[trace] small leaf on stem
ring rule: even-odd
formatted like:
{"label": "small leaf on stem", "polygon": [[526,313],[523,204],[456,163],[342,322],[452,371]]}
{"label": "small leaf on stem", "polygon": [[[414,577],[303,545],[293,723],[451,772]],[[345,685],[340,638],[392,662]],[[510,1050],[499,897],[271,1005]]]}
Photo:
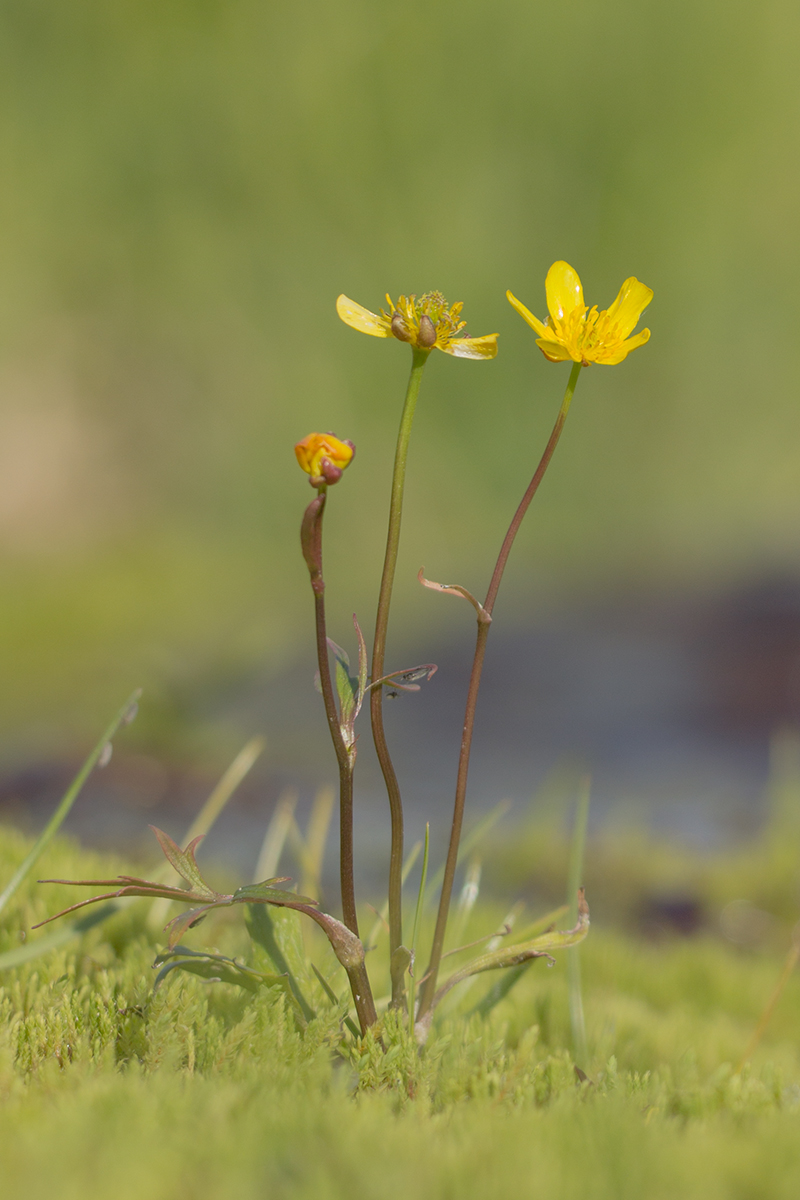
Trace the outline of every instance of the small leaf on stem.
{"label": "small leaf on stem", "polygon": [[424,575],[424,568],[419,568],[418,579],[421,585],[431,590],[464,598],[473,606],[477,613],[479,624],[491,624],[491,616],[477,599],[466,589],[459,585],[445,585],[426,579]]}

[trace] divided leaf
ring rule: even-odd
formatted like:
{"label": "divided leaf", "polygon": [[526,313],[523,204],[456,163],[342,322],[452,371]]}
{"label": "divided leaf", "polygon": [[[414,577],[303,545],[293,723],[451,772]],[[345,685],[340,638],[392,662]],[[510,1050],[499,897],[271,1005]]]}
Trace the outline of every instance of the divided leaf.
{"label": "divided leaf", "polygon": [[184,879],[191,889],[198,893],[204,893],[210,898],[218,895],[204,881],[197,865],[194,852],[196,847],[204,839],[202,834],[192,840],[184,851],[163,831],[154,826],[150,825],[161,846],[163,853],[178,874]]}

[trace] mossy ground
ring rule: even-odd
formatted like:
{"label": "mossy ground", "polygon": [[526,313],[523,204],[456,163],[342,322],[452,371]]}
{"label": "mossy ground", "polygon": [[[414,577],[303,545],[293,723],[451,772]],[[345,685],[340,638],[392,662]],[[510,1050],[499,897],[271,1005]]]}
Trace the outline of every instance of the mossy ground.
{"label": "mossy ground", "polygon": [[[0,1156],[5,1196],[169,1200],[239,1197],[441,1197],[472,1196],[772,1198],[796,1196],[800,1180],[800,979],[792,978],[753,1062],[739,1074],[735,1069],[780,971],[790,935],[778,919],[768,942],[742,950],[710,930],[691,938],[667,937],[655,942],[615,929],[595,927],[581,949],[590,1054],[587,1082],[577,1082],[570,1053],[564,957],[550,970],[537,962],[487,1018],[472,1011],[494,980],[477,981],[443,1015],[423,1056],[417,1055],[402,1027],[384,1026],[387,1054],[342,1035],[341,1014],[304,966],[299,918],[286,913],[277,933],[318,1016],[302,1031],[275,990],[253,993],[176,972],[154,993],[152,963],[160,935],[148,927],[146,902],[135,902],[81,939],[3,974],[0,996]],[[29,884],[4,914],[0,953],[20,943],[20,930],[55,909],[68,890]],[[191,934],[192,944],[239,955],[257,967],[268,965],[235,913],[228,910]],[[122,869],[60,840],[48,850],[47,873],[66,876]],[[0,841],[0,861],[4,875],[20,858],[25,842],[7,830]],[[332,958],[311,929],[313,957],[343,995]],[[488,899],[472,913],[471,927],[493,928],[501,908]],[[767,862],[774,839],[751,851],[775,887],[775,865]],[[637,877],[638,853],[626,878]]]}

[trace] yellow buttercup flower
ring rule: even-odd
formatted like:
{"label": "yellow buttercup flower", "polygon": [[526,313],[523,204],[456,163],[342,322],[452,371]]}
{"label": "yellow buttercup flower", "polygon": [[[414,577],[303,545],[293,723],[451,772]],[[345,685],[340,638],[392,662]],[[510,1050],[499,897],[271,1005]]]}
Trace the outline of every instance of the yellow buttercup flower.
{"label": "yellow buttercup flower", "polygon": [[299,464],[304,471],[309,474],[312,486],[319,487],[337,482],[341,477],[343,471],[353,459],[355,448],[352,442],[340,440],[330,433],[312,433],[295,445],[295,453]]}
{"label": "yellow buttercup flower", "polygon": [[436,348],[454,356],[479,360],[494,358],[497,352],[497,333],[475,338],[466,335],[457,337],[467,324],[460,319],[462,302],[449,307],[440,292],[428,292],[417,299],[416,295],[400,296],[395,305],[387,293],[388,312],[381,309],[379,316],[343,295],[338,296],[336,304],[338,314],[345,323],[363,333],[383,338],[394,337],[419,349],[429,350]]}
{"label": "yellow buttercup flower", "polygon": [[591,363],[610,365],[622,362],[631,351],[647,342],[650,337],[650,329],[644,329],[634,337],[630,336],[642,313],[653,297],[653,291],[634,277],[627,279],[609,309],[598,312],[597,307],[587,310],[579,277],[573,268],[563,261],[557,261],[551,266],[546,278],[546,293],[549,316],[543,324],[509,290],[507,299],[538,335],[537,344],[549,362],[571,361],[587,366]]}

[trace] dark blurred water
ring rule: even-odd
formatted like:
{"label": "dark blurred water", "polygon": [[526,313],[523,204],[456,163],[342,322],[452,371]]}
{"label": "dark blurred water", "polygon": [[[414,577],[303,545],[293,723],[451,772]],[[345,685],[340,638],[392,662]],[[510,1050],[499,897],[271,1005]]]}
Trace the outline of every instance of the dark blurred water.
{"label": "dark blurred water", "polygon": [[[732,593],[703,596],[626,598],[553,614],[523,630],[509,631],[499,619],[491,633],[478,714],[469,790],[469,817],[475,817],[505,798],[512,802],[507,828],[540,804],[543,785],[558,778],[565,819],[569,815],[575,781],[582,770],[593,778],[593,822],[626,818],[708,845],[755,830],[762,816],[771,737],[780,729],[800,726],[800,587],[792,581],[774,580]],[[316,787],[335,778],[320,698],[313,687],[313,662],[303,658],[277,676],[241,678],[206,698],[202,718],[241,729],[242,741],[255,731],[267,734],[268,749],[239,790],[213,833],[206,851],[246,872],[253,868],[263,834],[279,793],[290,784],[300,791],[298,817],[302,825]],[[409,841],[420,836],[428,819],[435,839],[445,840],[449,819],[474,631],[461,606],[454,603],[453,628],[438,655],[426,644],[413,656],[406,646],[393,667],[433,659],[440,669],[418,694],[402,694],[386,704],[387,732],[405,797]],[[129,851],[141,843],[151,821],[180,837],[216,780],[210,773],[177,767],[152,755],[126,753],[122,738],[113,761],[90,781],[65,826],[87,843]],[[382,871],[388,835],[386,802],[364,713],[359,746],[356,835],[365,877],[372,878]],[[44,824],[76,762],[31,763],[2,780],[1,816],[33,830]]]}

